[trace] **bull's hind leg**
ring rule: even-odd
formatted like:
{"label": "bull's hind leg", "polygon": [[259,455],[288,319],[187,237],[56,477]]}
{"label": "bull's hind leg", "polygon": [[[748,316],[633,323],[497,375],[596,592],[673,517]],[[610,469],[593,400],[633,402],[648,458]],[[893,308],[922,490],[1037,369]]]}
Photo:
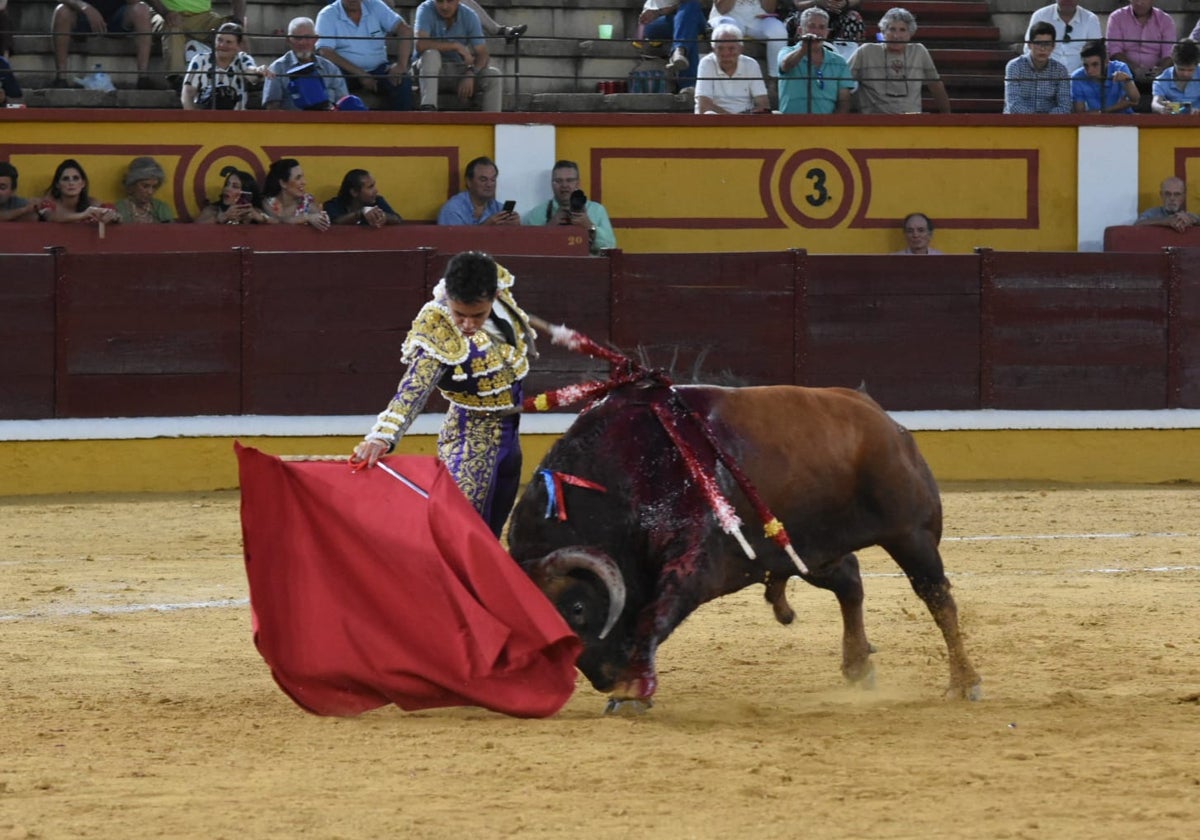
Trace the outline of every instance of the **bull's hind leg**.
{"label": "bull's hind leg", "polygon": [[922,531],[902,540],[883,545],[905,573],[913,589],[926,605],[945,639],[949,658],[950,680],[947,697],[977,700],[982,696],[981,679],[967,656],[960,630],[956,603],[951,593],[951,585],[944,573],[944,569],[936,541],[931,533]]}
{"label": "bull's hind leg", "polygon": [[810,562],[811,573],[805,579],[813,585],[833,592],[838,601],[843,620],[843,650],[842,673],[848,681],[860,684],[867,688],[874,688],[874,666],[870,659],[873,648],[867,639],[862,609],[864,594],[857,556],[849,552],[831,564]]}

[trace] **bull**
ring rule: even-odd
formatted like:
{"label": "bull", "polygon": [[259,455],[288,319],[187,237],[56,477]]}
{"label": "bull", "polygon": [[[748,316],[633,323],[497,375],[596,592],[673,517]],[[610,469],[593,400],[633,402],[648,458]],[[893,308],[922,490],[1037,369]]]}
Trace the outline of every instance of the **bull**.
{"label": "bull", "polygon": [[[855,551],[881,545],[901,568],[940,629],[948,649],[950,676],[947,697],[978,699],[981,681],[964,648],[955,604],[939,551],[943,514],[937,484],[910,434],[865,393],[841,388],[673,386],[647,378],[619,386],[582,413],[545,457],[538,475],[567,477],[567,482],[531,481],[514,510],[509,533],[510,551],[584,643],[578,667],[597,690],[610,693],[607,710],[649,707],[657,687],[655,652],[675,628],[700,604],[760,582],[779,622],[788,625],[796,615],[786,599],[786,582],[795,575],[836,595],[843,619],[842,674],[852,683],[873,685],[872,648],[863,625],[863,584]],[[745,473],[756,492],[785,527],[802,562],[800,566],[764,534],[748,540],[753,558],[719,528],[678,440],[680,428],[706,458],[704,466],[743,520],[753,520],[752,501],[712,453],[719,446]],[[674,433],[660,419],[666,405],[674,417],[691,416],[707,422],[708,448],[693,424],[680,420]]]}

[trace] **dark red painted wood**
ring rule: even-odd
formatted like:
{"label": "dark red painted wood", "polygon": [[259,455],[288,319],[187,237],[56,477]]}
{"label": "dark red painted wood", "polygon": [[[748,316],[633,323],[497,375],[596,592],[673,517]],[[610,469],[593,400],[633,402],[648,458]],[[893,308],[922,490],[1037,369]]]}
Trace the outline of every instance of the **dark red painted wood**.
{"label": "dark red painted wood", "polygon": [[55,261],[51,254],[17,256],[6,260],[0,273],[0,419],[30,419],[49,416],[53,413],[55,332]]}

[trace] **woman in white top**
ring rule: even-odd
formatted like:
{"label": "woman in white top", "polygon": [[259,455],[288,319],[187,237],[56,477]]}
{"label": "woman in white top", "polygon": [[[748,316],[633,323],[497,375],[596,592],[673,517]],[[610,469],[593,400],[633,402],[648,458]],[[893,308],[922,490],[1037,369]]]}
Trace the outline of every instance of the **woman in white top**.
{"label": "woman in white top", "polygon": [[709,19],[714,29],[722,23],[735,23],[744,35],[766,42],[768,73],[774,77],[778,77],[779,53],[787,44],[787,26],[776,16],[778,0],[714,0]]}
{"label": "woman in white top", "polygon": [[742,54],[742,33],[735,25],[726,23],[715,27],[712,37],[712,52],[702,58],[698,67],[695,97],[695,114],[769,113],[768,95],[758,62]]}

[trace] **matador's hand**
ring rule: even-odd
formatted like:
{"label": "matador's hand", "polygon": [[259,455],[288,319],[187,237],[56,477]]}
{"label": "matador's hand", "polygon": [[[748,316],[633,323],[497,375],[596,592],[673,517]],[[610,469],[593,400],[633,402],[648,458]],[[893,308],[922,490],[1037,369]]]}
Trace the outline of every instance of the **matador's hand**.
{"label": "matador's hand", "polygon": [[382,455],[386,453],[388,448],[386,443],[377,439],[361,441],[355,448],[351,458],[351,463],[358,464],[365,462],[365,467],[370,468],[374,466]]}

